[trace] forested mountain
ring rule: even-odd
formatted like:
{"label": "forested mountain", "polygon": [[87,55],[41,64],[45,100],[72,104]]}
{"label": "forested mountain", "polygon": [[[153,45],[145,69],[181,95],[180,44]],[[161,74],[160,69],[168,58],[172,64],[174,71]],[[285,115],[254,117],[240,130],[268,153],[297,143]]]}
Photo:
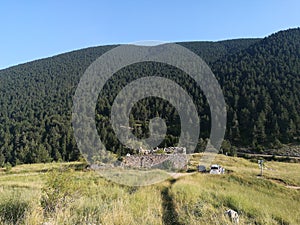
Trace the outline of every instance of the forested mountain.
{"label": "forested mountain", "polygon": [[[179,43],[202,57],[209,65],[219,81],[223,90],[228,109],[228,117],[226,139],[235,146],[247,146],[257,149],[265,147],[276,147],[283,143],[299,142],[300,131],[300,28],[278,32],[263,39],[243,39],[215,42],[189,42]],[[116,46],[100,46],[71,52],[45,59],[35,61],[5,69],[0,71],[0,166],[7,162],[14,164],[53,161],[64,161],[77,160],[80,156],[74,138],[71,123],[71,115],[72,99],[78,83],[86,68],[98,57]],[[201,134],[197,151],[201,151],[209,134],[210,126],[209,108],[200,88],[196,86],[188,76],[176,68],[158,63],[149,62],[132,65],[119,71],[108,82],[99,96],[96,112],[96,118],[99,135],[108,149],[120,155],[124,154],[128,151],[116,138],[109,123],[109,116],[111,105],[119,90],[131,81],[140,77],[159,74],[175,81],[181,85],[186,91],[192,95],[201,119]],[[130,125],[134,128],[133,133],[138,137],[144,137],[148,135],[148,123],[150,119],[158,115],[165,119],[168,126],[167,135],[161,146],[171,146],[176,144],[180,131],[180,122],[176,110],[167,102],[157,98],[148,98],[137,103],[133,109],[130,119]]]}
{"label": "forested mountain", "polygon": [[257,146],[260,145],[274,145],[299,141],[300,136],[300,33],[300,29],[292,29],[285,31],[281,31],[266,38],[244,50],[240,51],[239,53],[227,56],[223,59],[213,64],[212,68],[218,78],[226,96],[226,101],[229,107],[228,120],[228,129],[227,138],[236,144]]}

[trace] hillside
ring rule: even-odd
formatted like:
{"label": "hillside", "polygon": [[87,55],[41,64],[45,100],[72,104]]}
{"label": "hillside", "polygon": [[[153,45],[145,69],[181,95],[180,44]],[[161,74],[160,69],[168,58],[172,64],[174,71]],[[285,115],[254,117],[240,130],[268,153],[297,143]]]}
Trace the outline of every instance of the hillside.
{"label": "hillside", "polygon": [[[300,216],[299,212],[300,202],[299,190],[294,188],[300,185],[300,163],[265,162],[264,177],[258,177],[260,171],[256,162],[234,157],[227,157],[223,155],[218,155],[214,163],[219,163],[225,167],[226,175],[214,175],[198,173],[169,179],[164,182],[150,186],[138,187],[125,186],[105,180],[94,171],[82,170],[83,165],[79,163],[59,163],[24,165],[17,166],[6,170],[0,170],[0,224],[29,224],[33,225],[42,224],[100,224],[106,225],[113,224],[176,224],[180,225],[187,224],[191,225],[206,224],[231,224],[229,219],[223,213],[230,208],[239,212],[240,224],[252,224],[265,225],[288,224],[295,225],[300,223]],[[195,154],[190,164],[190,169],[194,169],[201,155]]]}
{"label": "hillside", "polygon": [[[235,147],[250,147],[254,150],[260,150],[264,148],[277,148],[283,144],[298,143],[300,134],[300,106],[299,102],[300,78],[300,28],[278,32],[263,39],[242,39],[214,42],[187,42],[179,43],[200,55],[210,66],[220,83],[224,92],[225,100],[228,106],[228,119],[226,137],[227,141],[224,151],[234,154]],[[97,57],[116,46],[101,46],[76,51],[16,66],[0,71],[0,167],[8,162],[14,165],[24,163],[77,160],[80,156],[73,135],[71,124],[71,117],[72,97],[80,78],[88,67]],[[185,74],[169,66],[151,63],[141,63],[121,70],[107,83],[106,87],[99,96],[96,112],[96,118],[100,136],[108,149],[120,155],[124,155],[128,150],[116,139],[108,120],[112,102],[119,90],[129,82],[137,78],[145,76],[144,71],[150,76],[158,73],[177,82],[192,95],[201,118],[201,137],[196,151],[202,151],[206,143],[210,128],[210,120],[208,104],[199,87],[195,87]],[[168,103],[156,98],[149,98],[138,103],[133,110],[131,124],[134,128],[133,132],[138,137],[147,137],[149,131],[148,126],[149,120],[158,114],[165,119],[168,126],[167,135],[161,146],[174,146],[178,140],[180,124],[176,110]],[[155,106],[150,112],[149,106]]]}
{"label": "hillside", "polygon": [[176,43],[179,44],[187,48],[195,53],[200,56],[203,60],[210,65],[213,65],[214,62],[225,57],[226,56],[234,54],[239,52],[242,50],[247,49],[247,48],[255,43],[260,41],[262,39],[255,38],[251,39],[249,38],[247,39],[239,39],[229,40],[214,42],[208,42],[210,41],[204,42],[180,42]]}
{"label": "hillside", "polygon": [[294,29],[276,33],[247,48],[236,54],[228,56],[226,58],[215,63],[212,67],[220,81],[227,98],[226,101],[229,106],[228,121],[228,137],[233,143],[245,145],[251,144],[254,146],[261,144],[272,143],[275,145],[280,142],[289,143],[299,140],[299,125],[300,119],[299,115],[300,109],[299,99],[300,93],[300,29]]}

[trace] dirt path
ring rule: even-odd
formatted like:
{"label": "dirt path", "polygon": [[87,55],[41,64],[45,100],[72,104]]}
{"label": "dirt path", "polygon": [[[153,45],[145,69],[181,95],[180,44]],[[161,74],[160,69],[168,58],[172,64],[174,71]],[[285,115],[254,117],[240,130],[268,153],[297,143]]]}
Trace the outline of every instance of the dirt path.
{"label": "dirt path", "polygon": [[265,154],[249,153],[241,152],[237,152],[238,155],[242,156],[247,155],[257,157],[265,157],[269,158],[270,157],[283,158],[287,158],[287,157],[291,159],[295,159],[300,160],[300,157],[296,156],[282,155],[277,155]]}
{"label": "dirt path", "polygon": [[300,186],[293,186],[287,185],[284,187],[297,190],[300,190]]}
{"label": "dirt path", "polygon": [[195,172],[191,173],[170,173],[168,174],[174,178],[172,179],[170,179],[168,185],[162,189],[161,194],[162,201],[163,215],[163,224],[166,225],[184,225],[179,222],[178,213],[176,212],[176,208],[174,202],[172,194],[170,193],[172,186],[177,180],[179,178],[184,176],[188,176],[197,173]]}
{"label": "dirt path", "polygon": [[283,185],[287,188],[291,189],[300,190],[300,186],[297,186],[289,185],[282,180],[281,179],[273,178],[266,178],[266,179],[271,181],[277,184],[279,184]]}
{"label": "dirt path", "polygon": [[176,179],[180,177],[187,176],[197,173],[198,172],[194,172],[190,173],[169,173],[171,177],[172,176],[175,180]]}
{"label": "dirt path", "polygon": [[176,179],[173,179],[169,181],[169,185],[163,188],[161,192],[162,203],[163,215],[162,217],[164,225],[184,225],[179,222],[178,214],[176,211],[174,200],[173,201],[172,195],[170,192],[171,189],[173,184],[176,182]]}

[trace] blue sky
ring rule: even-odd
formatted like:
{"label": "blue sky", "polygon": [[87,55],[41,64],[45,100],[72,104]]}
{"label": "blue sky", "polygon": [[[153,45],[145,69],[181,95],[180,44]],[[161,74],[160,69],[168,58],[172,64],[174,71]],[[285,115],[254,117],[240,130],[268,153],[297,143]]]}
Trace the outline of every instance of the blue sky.
{"label": "blue sky", "polygon": [[36,59],[50,56],[69,51],[86,47],[116,43],[129,43],[144,40],[158,40],[171,42],[176,41],[201,40],[208,40],[212,41],[245,37],[262,37],[283,29],[300,26],[300,0],[253,0],[249,1],[235,0],[202,0],[171,1],[165,0],[135,0],[121,1],[108,0],[104,1],[54,0],[35,1],[31,0],[19,1],[0,1],[0,23],[1,27],[0,40],[0,69]]}

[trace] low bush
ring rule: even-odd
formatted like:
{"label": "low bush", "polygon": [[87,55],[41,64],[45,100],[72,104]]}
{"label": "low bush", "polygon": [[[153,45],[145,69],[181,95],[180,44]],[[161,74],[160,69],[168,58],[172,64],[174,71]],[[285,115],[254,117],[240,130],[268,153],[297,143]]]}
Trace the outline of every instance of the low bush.
{"label": "low bush", "polygon": [[25,218],[27,213],[31,210],[31,206],[30,202],[26,201],[27,200],[22,199],[20,193],[14,191],[13,193],[7,196],[3,196],[0,203],[0,224],[14,224],[12,225],[22,224]]}
{"label": "low bush", "polygon": [[77,187],[75,179],[73,175],[72,170],[66,171],[61,171],[55,170],[48,173],[45,185],[42,189],[41,205],[43,208],[45,213],[52,213],[58,210],[62,210],[66,208],[69,204],[73,202],[79,194],[79,188]]}

